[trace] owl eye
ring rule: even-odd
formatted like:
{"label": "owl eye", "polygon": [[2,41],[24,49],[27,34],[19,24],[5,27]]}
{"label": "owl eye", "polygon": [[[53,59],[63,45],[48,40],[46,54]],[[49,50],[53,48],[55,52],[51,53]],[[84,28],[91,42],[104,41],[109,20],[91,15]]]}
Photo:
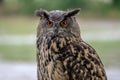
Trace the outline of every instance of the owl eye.
{"label": "owl eye", "polygon": [[50,28],[53,24],[53,22],[49,21],[48,20],[47,24]]}
{"label": "owl eye", "polygon": [[67,24],[67,20],[64,20],[60,22],[60,26],[62,26],[62,27],[66,25]]}

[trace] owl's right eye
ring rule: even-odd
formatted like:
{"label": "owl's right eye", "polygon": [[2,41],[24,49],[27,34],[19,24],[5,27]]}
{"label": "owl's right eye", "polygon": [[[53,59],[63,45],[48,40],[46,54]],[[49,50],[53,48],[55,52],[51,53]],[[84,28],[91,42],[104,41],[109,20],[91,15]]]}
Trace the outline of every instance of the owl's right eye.
{"label": "owl's right eye", "polygon": [[53,24],[53,22],[49,21],[48,20],[47,24],[50,28]]}

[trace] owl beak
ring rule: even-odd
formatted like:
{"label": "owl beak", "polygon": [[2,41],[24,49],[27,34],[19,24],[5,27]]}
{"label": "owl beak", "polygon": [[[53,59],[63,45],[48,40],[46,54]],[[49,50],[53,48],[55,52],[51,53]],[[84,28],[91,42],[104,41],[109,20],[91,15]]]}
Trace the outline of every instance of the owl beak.
{"label": "owl beak", "polygon": [[54,31],[56,33],[58,33],[58,27],[55,26]]}

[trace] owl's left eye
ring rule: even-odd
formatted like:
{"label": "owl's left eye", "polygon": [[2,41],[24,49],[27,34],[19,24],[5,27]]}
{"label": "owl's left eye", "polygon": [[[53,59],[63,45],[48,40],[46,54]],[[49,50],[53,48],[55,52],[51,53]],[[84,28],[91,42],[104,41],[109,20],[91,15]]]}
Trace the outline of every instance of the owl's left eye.
{"label": "owl's left eye", "polygon": [[48,20],[47,24],[50,28],[53,24],[53,22],[49,21]]}
{"label": "owl's left eye", "polygon": [[66,25],[67,24],[67,20],[64,20],[60,22],[60,26],[62,26],[62,27]]}

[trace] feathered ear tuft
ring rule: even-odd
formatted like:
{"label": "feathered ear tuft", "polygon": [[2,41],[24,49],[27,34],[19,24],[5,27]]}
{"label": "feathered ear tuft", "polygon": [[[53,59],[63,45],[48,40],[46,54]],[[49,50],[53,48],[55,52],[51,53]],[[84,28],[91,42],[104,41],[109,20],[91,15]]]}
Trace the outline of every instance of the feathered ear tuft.
{"label": "feathered ear tuft", "polygon": [[69,17],[74,16],[80,12],[80,8],[78,8],[67,12],[66,17]]}
{"label": "feathered ear tuft", "polygon": [[36,16],[48,18],[49,16],[48,11],[40,9],[41,10],[36,10],[35,13]]}

